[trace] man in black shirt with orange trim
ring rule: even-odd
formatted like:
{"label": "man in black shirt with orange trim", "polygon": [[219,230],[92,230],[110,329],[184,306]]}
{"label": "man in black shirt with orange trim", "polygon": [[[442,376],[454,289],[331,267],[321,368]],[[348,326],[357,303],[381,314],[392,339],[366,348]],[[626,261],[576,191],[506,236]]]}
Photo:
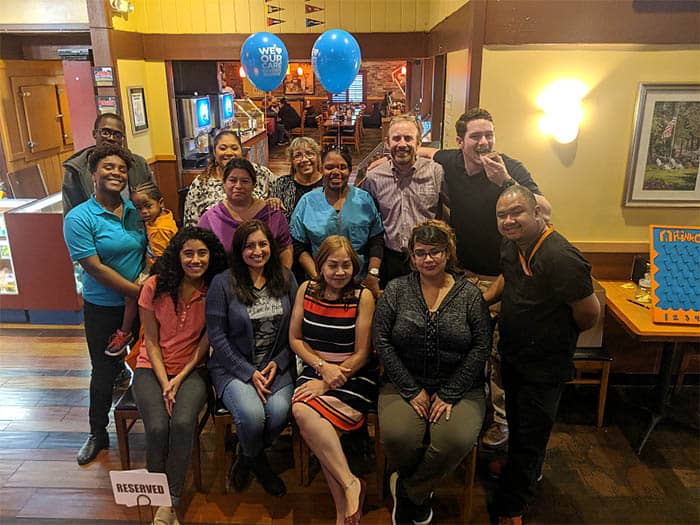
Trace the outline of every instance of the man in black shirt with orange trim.
{"label": "man in black shirt with orange trim", "polygon": [[534,500],[534,486],[540,471],[564,384],[574,374],[573,357],[579,332],[593,327],[600,312],[600,306],[593,290],[589,264],[577,249],[545,222],[542,212],[532,192],[523,186],[515,185],[504,190],[496,202],[497,227],[504,238],[500,251],[503,273],[484,295],[488,303],[501,299],[499,350],[501,354],[501,369],[506,396],[506,410],[510,433],[507,464],[501,478],[501,484],[489,509],[492,519],[501,525],[520,525],[525,507]]}

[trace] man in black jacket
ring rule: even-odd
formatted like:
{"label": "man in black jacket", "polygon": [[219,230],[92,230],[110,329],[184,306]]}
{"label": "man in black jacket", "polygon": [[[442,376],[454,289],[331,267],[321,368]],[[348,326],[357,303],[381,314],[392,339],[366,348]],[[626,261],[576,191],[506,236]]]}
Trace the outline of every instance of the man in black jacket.
{"label": "man in black jacket", "polygon": [[287,102],[286,98],[282,98],[280,101],[280,107],[277,114],[278,138],[278,144],[290,141],[289,140],[289,133],[293,128],[300,127],[301,123],[301,118],[296,110]]}

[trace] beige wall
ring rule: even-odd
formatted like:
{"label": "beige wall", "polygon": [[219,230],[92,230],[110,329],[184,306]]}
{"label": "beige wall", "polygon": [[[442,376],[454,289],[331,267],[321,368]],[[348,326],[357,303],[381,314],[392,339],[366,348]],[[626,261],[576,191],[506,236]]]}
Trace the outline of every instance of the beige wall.
{"label": "beige wall", "polygon": [[[113,17],[114,29],[150,33],[250,33],[264,31],[275,33],[321,33],[329,29],[338,28],[353,32],[405,32],[428,31],[469,0],[317,0],[311,4],[324,10],[305,15],[305,0],[277,0],[269,4],[284,9],[268,15],[285,21],[273,26],[266,26],[267,3],[262,0],[133,0],[135,7],[134,13],[130,15],[117,15]],[[307,28],[304,20],[308,17],[325,23]]]}
{"label": "beige wall", "polygon": [[[127,138],[129,149],[150,161],[157,157],[172,157],[174,153],[170,123],[170,113],[164,63],[160,61],[118,60],[117,67],[123,105],[124,118],[127,130]],[[130,110],[128,104],[128,87],[143,87],[145,95],[149,129],[133,135]]]}
{"label": "beige wall", "polygon": [[443,124],[443,141],[444,147],[451,148],[456,147],[456,137],[455,124],[459,116],[463,114],[466,103],[467,78],[466,74],[468,57],[468,50],[461,50],[453,52],[447,54],[446,67],[446,77],[445,100]]}
{"label": "beige wall", "polygon": [[[637,92],[640,82],[699,82],[700,49],[653,48],[637,46],[591,46],[568,45],[560,46],[484,49],[480,105],[492,112],[497,129],[497,149],[522,161],[529,169],[554,207],[553,222],[571,241],[615,241],[648,242],[648,224],[688,225],[700,224],[700,210],[673,208],[626,208],[622,206],[628,155],[632,139]],[[588,85],[589,91],[583,102],[585,115],[577,141],[567,146],[556,145],[539,131],[538,122],[541,113],[535,102],[543,88],[556,79],[565,77],[578,78]]]}
{"label": "beige wall", "polygon": [[33,25],[42,24],[88,24],[88,17],[86,0],[1,0],[0,4],[0,24],[29,24]]}

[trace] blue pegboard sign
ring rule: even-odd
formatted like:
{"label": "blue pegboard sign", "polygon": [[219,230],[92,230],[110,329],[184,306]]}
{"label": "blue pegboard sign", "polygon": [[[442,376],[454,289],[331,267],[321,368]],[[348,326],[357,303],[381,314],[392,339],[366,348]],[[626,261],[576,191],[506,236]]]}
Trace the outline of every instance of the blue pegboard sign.
{"label": "blue pegboard sign", "polygon": [[700,226],[668,226],[650,225],[650,241],[652,284],[652,318],[655,323],[666,323],[700,325]]}

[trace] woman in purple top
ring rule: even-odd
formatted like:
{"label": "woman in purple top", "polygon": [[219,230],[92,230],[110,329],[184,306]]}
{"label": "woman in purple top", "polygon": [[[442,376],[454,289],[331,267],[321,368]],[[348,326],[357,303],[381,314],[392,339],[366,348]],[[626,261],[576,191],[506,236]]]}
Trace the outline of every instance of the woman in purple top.
{"label": "woman in purple top", "polygon": [[225,198],[222,202],[206,211],[199,221],[198,226],[210,230],[217,235],[227,252],[230,253],[234,234],[241,223],[251,219],[257,219],[267,223],[281,250],[279,254],[282,265],[291,269],[293,258],[292,240],[287,219],[282,211],[272,209],[264,200],[253,196],[253,192],[256,182],[256,174],[253,165],[244,158],[234,158],[224,167],[224,186]]}

